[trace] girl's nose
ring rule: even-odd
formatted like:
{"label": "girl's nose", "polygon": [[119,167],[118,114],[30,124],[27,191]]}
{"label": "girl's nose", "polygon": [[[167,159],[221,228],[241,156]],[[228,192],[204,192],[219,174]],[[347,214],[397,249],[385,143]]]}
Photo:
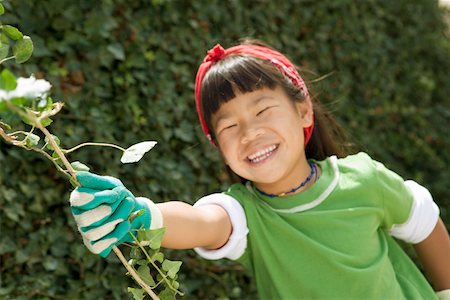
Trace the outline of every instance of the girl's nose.
{"label": "girl's nose", "polygon": [[245,144],[250,142],[254,140],[264,134],[264,129],[260,128],[262,127],[251,126],[247,126],[249,127],[245,128],[241,139],[241,143]]}

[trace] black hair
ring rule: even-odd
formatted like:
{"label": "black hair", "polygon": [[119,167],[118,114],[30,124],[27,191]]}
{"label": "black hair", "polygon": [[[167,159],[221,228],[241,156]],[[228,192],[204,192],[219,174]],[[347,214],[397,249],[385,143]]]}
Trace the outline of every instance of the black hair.
{"label": "black hair", "polygon": [[[287,77],[274,65],[270,62],[262,59],[243,54],[234,54],[228,56],[212,65],[203,79],[200,94],[202,106],[202,112],[212,138],[217,143],[215,139],[215,133],[211,121],[212,115],[217,112],[222,104],[234,99],[237,93],[246,93],[255,91],[264,88],[274,89],[280,87],[292,101],[297,102],[305,101],[306,97],[302,90],[293,84],[291,80]],[[347,155],[350,151],[349,145],[346,141],[346,135],[341,127],[333,117],[323,106],[318,100],[310,96],[313,103],[314,121],[314,129],[311,137],[305,149],[306,157],[311,159],[322,160],[332,155],[343,157]],[[260,45],[260,43],[251,43],[256,44]]]}

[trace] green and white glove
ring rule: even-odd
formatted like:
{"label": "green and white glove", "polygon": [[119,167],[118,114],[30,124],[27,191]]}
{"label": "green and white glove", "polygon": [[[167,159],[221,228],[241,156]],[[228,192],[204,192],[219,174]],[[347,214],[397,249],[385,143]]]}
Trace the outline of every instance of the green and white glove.
{"label": "green and white glove", "polygon": [[[134,241],[128,232],[142,228],[153,229],[162,227],[162,215],[159,209],[151,200],[141,197],[136,198],[122,183],[119,179],[107,176],[101,176],[87,172],[77,172],[77,179],[81,186],[76,188],[70,195],[71,210],[83,239],[85,245],[90,251],[99,255],[105,258],[110,252],[112,247],[121,243]],[[130,222],[128,219],[131,214],[141,210],[141,214]]]}

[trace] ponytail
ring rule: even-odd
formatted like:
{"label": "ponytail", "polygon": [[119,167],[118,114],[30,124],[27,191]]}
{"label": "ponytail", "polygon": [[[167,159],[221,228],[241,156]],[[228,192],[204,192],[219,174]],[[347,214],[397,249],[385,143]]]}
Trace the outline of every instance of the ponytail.
{"label": "ponytail", "polygon": [[328,110],[318,101],[313,101],[314,119],[314,129],[311,137],[306,147],[305,151],[307,159],[323,160],[330,156],[335,155],[338,157],[344,157],[353,152],[354,150],[352,145],[347,141],[348,139],[343,129]]}

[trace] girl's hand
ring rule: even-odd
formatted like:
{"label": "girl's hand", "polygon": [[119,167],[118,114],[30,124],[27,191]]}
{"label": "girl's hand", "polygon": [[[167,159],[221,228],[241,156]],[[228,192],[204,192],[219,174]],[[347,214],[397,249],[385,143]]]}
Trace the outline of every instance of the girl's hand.
{"label": "girl's hand", "polygon": [[121,243],[134,241],[132,237],[128,232],[142,228],[155,228],[162,227],[162,216],[156,205],[148,199],[144,198],[137,198],[123,185],[121,181],[115,178],[107,176],[101,176],[87,172],[77,172],[77,179],[81,186],[75,189],[70,196],[71,210],[83,239],[86,246],[90,251],[99,255],[105,258],[110,252],[112,247]]}

